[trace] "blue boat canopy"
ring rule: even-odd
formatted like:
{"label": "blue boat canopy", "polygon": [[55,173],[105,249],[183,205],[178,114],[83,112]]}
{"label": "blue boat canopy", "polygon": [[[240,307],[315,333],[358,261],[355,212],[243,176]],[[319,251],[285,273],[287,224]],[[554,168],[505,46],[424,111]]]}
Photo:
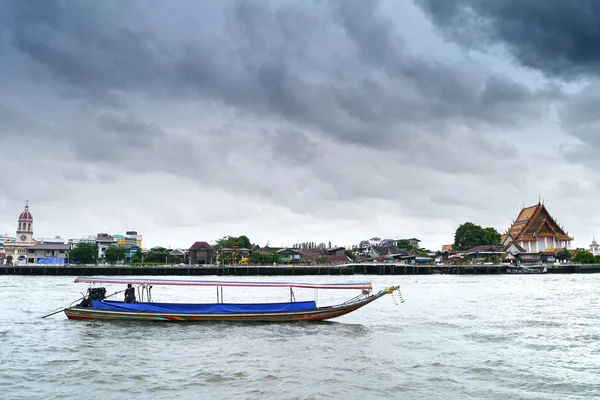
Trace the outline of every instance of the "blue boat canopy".
{"label": "blue boat canopy", "polygon": [[232,314],[265,313],[303,312],[316,310],[316,301],[311,301],[284,303],[272,303],[240,304],[231,303],[205,304],[161,303],[126,303],[115,301],[104,301],[92,301],[92,309],[108,311],[125,312],[165,313],[184,314]]}
{"label": "blue boat canopy", "polygon": [[190,279],[182,280],[172,280],[148,278],[135,278],[131,277],[125,278],[120,277],[116,278],[98,277],[79,277],[75,279],[75,283],[94,283],[115,284],[150,285],[168,285],[191,286],[206,286],[229,287],[278,287],[324,289],[372,289],[371,282],[330,283],[319,284],[309,283],[285,282],[255,282],[223,281],[197,280]]}

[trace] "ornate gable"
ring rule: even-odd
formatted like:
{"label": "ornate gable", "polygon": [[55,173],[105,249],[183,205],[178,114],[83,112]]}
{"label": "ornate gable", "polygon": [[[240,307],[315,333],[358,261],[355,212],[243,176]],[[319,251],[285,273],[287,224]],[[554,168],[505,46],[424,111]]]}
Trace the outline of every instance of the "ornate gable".
{"label": "ornate gable", "polygon": [[558,224],[548,211],[543,203],[538,204],[521,210],[517,218],[513,223],[507,232],[515,241],[525,241],[534,240],[538,237],[555,237],[559,240],[564,240],[568,241],[573,240]]}

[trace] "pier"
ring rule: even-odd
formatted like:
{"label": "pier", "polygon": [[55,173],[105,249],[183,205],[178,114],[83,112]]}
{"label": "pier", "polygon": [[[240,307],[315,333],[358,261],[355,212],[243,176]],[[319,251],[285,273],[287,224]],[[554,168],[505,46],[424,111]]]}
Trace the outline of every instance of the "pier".
{"label": "pier", "polygon": [[[112,276],[119,275],[166,275],[199,276],[205,275],[220,276],[266,276],[281,275],[285,276],[320,275],[420,275],[445,274],[460,275],[481,275],[506,274],[507,265],[419,265],[395,263],[352,263],[337,265],[297,265],[291,264],[269,265],[238,265],[168,266],[91,265],[66,265],[62,266],[38,265],[0,266],[0,275],[58,275],[75,276],[98,275]],[[547,266],[548,273],[600,273],[600,265],[563,264],[558,266],[552,265]]]}

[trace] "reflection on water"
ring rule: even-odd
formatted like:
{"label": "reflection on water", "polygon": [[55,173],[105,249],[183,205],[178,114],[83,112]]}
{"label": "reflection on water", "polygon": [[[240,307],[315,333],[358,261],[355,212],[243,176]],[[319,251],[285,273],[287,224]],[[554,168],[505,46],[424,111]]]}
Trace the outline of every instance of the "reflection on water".
{"label": "reflection on water", "polygon": [[[337,320],[320,323],[268,324],[218,323],[187,324],[126,321],[68,321],[62,313],[42,320],[38,317],[79,297],[86,285],[72,284],[72,277],[40,277],[0,276],[0,383],[3,399],[81,398],[83,394],[98,397],[204,398],[321,399],[420,398],[524,399],[600,398],[600,382],[596,377],[600,362],[599,275],[489,276],[435,276],[408,277],[372,276],[375,289],[400,282],[406,302],[397,306],[389,296]],[[154,288],[154,301],[211,302],[216,293],[195,288]],[[225,290],[226,301],[283,301],[289,294],[284,291],[242,288]],[[318,292],[318,302],[323,305],[334,304],[353,296],[343,291]],[[302,277],[302,281],[362,280],[366,277]],[[296,293],[298,301],[315,299],[314,290]]]}

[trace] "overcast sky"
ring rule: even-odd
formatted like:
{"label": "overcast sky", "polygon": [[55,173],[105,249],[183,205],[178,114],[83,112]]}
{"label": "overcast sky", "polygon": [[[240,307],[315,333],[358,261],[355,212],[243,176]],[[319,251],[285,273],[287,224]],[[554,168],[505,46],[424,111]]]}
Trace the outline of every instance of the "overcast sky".
{"label": "overcast sky", "polygon": [[0,2],[0,168],[0,231],[14,235],[17,217],[28,198],[35,221],[35,236],[77,237],[100,232],[117,233],[135,229],[144,236],[144,246],[188,247],[195,241],[245,234],[258,245],[290,245],[303,240],[348,245],[373,237],[420,237],[423,246],[434,250],[453,241],[455,228],[466,220],[504,232],[523,206],[537,203],[539,196],[580,247],[589,245],[593,232],[600,232],[599,192],[600,142],[600,1],[512,0],[175,1],[4,1]]}

